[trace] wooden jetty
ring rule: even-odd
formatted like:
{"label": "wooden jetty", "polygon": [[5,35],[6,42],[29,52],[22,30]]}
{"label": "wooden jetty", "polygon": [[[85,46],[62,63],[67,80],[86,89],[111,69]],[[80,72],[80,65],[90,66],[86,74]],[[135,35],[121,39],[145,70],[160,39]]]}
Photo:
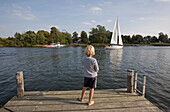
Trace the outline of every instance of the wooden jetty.
{"label": "wooden jetty", "polygon": [[[89,93],[89,91],[86,91],[85,97],[83,101],[84,102],[77,101],[77,99],[81,94],[81,90],[63,91],[30,91],[24,92],[24,88],[19,84],[23,84],[21,79],[22,79],[23,75],[21,72],[21,78],[18,78],[19,79],[17,89],[18,91],[18,95],[13,97],[10,101],[9,100],[5,106],[3,106],[7,109],[2,108],[1,107],[0,112],[7,112],[7,110],[6,109],[16,112],[29,112],[33,111],[42,112],[58,112],[62,111],[67,112],[79,111],[88,112],[145,112],[162,112],[159,108],[155,106],[150,102],[146,99],[145,100],[144,95],[140,95],[137,93],[130,90],[133,88],[127,87],[129,88],[119,89],[113,89],[95,90],[93,99],[95,102],[95,104],[90,106],[87,105]],[[128,73],[127,81],[131,80],[132,76],[130,74],[132,73]],[[133,83],[127,82],[127,85],[133,85]],[[134,74],[133,71],[132,74]],[[136,88],[137,84],[135,87]],[[132,92],[127,92],[130,91]]]}

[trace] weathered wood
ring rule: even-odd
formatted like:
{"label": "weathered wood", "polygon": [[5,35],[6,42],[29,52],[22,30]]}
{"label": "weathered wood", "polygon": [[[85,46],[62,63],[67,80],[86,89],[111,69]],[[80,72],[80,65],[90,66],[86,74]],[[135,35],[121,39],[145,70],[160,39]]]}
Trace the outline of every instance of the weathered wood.
{"label": "weathered wood", "polygon": [[[66,112],[75,111],[80,111],[78,112],[85,111],[92,111],[107,112],[111,111],[122,112],[126,111],[127,112],[145,111],[154,112],[162,112],[150,102],[145,99],[144,97],[140,96],[137,94],[132,94],[125,92],[128,89],[113,90],[109,89],[111,90],[96,90],[94,96],[93,100],[95,101],[95,104],[91,106],[87,106],[88,98],[88,93],[86,94],[84,99],[83,102],[77,101],[76,97],[77,98],[80,97],[81,91],[82,90],[70,91],[56,91],[40,92],[36,92],[30,91],[32,92],[27,92],[25,93],[27,94],[22,97],[16,97],[16,96],[9,101],[5,106],[6,107],[14,111],[19,112],[33,111],[46,112],[52,111],[56,112],[61,111],[68,111]],[[0,108],[0,112],[6,112],[1,109]]]}
{"label": "weathered wood", "polygon": [[[43,101],[44,100],[38,101],[40,100],[19,100],[21,101],[16,100],[12,100],[7,103],[6,106],[23,106],[27,105],[31,106],[36,105],[62,105],[60,104],[64,105],[70,102],[75,102],[80,103],[82,102],[77,102],[77,99],[73,98],[71,100],[71,98],[69,99],[53,100],[47,99]],[[145,101],[147,100],[140,96],[138,97],[122,97],[124,98],[120,97],[122,98],[118,97],[114,98],[115,97],[111,98],[96,98],[93,100],[97,103],[108,103],[123,102],[132,102],[141,101]],[[84,103],[89,101],[88,100],[87,98],[83,100]]]}
{"label": "weathered wood", "polygon": [[146,79],[146,75],[143,75],[143,87],[142,96],[145,96],[145,91]]}
{"label": "weathered wood", "polygon": [[23,76],[23,72],[21,71],[22,72],[17,72],[16,75],[17,91],[17,96],[20,97],[24,96],[24,83]]}
{"label": "weathered wood", "polygon": [[134,74],[134,70],[127,70],[127,90],[129,93],[133,93],[133,80]]}
{"label": "weathered wood", "polygon": [[136,71],[135,76],[135,92],[136,94],[137,85],[137,81],[138,73]]}
{"label": "weathered wood", "polygon": [[[77,91],[77,90],[73,91],[34,91],[24,92],[24,96],[36,96],[51,95],[76,95],[74,94],[78,95],[81,95],[81,90]],[[109,93],[113,95],[115,94],[116,95],[138,95],[135,93],[127,93],[127,90],[126,92],[127,89],[122,91],[117,91],[112,89],[111,91],[111,89],[107,91],[103,90],[96,90],[95,89],[94,94],[109,94]],[[89,94],[89,92],[87,89],[86,94]]]}
{"label": "weathered wood", "polygon": [[24,106],[8,107],[8,108],[15,111],[20,111],[18,112],[26,110],[27,111],[58,111],[60,110],[65,111],[76,110],[74,111],[79,110],[89,110],[94,109],[92,110],[98,109],[96,110],[101,109],[109,109],[113,108],[111,109],[120,108],[131,108],[136,107],[140,108],[147,107],[155,107],[150,102],[146,101],[143,101],[139,102],[123,102],[119,103],[121,102],[109,103],[96,103],[95,105],[91,106],[87,106],[87,103],[78,103],[70,102],[66,105],[42,105],[28,106]]}
{"label": "weathered wood", "polygon": [[[122,108],[108,109],[103,109],[89,110],[83,110],[83,112],[162,112],[156,107],[140,107],[142,108],[136,107],[138,108]],[[69,111],[70,112],[76,112],[74,111]],[[67,111],[65,111],[65,112],[69,112]]]}

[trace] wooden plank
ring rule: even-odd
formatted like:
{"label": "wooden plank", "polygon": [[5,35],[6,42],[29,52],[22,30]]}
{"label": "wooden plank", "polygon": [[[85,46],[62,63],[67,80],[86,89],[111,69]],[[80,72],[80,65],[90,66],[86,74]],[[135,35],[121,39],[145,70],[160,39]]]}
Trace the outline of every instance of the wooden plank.
{"label": "wooden plank", "polygon": [[[19,100],[17,101],[24,100],[54,100],[52,101],[59,100],[64,100],[71,99],[75,99],[81,96],[79,95],[47,95],[43,96],[25,96],[21,98],[19,98],[15,97],[10,100],[12,101],[16,101]],[[94,100],[96,98],[108,98],[119,97],[123,97],[121,98],[126,97],[141,97],[139,96],[133,95],[127,96],[129,95],[119,95],[105,94],[95,94],[94,96]],[[84,98],[87,99],[89,98],[89,96],[87,93]]]}
{"label": "wooden plank", "polygon": [[[91,110],[83,110],[83,112],[163,112],[161,110],[156,107],[144,107],[138,108],[139,107],[135,108],[121,108],[109,109],[105,109]],[[67,112],[82,112],[82,110],[76,110],[78,111],[75,110],[73,111],[64,111]],[[60,112],[59,110],[58,112]]]}
{"label": "wooden plank", "polygon": [[[69,103],[70,102],[75,102],[80,103],[82,102],[77,102],[77,99],[73,99],[59,100],[50,100],[46,99],[45,101],[41,100],[40,101],[32,100],[28,100],[14,101],[10,101],[4,106],[24,106],[29,105],[27,106],[40,105],[57,105],[57,104],[59,105],[64,104],[62,105],[66,104],[65,105]],[[130,97],[121,98],[117,97],[115,98],[100,98],[92,99],[97,103],[107,103],[122,102],[132,102],[141,101],[145,101],[147,100],[142,97],[137,97],[133,98],[135,97],[128,98]],[[88,102],[88,99],[84,99],[83,102],[84,103]]]}
{"label": "wooden plank", "polygon": [[[73,91],[33,91],[25,92],[24,94],[25,96],[32,95],[52,95],[53,94],[57,95],[64,94],[62,95],[67,94],[68,95],[77,94],[81,94],[81,90],[77,90]],[[127,93],[124,89],[116,90],[111,89],[109,90],[105,91],[107,90],[95,90],[94,93],[97,94],[104,93],[102,94],[106,93],[119,94],[125,94],[130,95],[133,93]],[[87,90],[86,93],[89,93],[89,90]],[[136,94],[135,92],[134,95]]]}
{"label": "wooden plank", "polygon": [[[44,92],[36,91],[26,92],[26,96],[25,96],[21,98],[17,98],[16,96],[9,101],[5,106],[10,109],[17,112],[28,111],[41,111],[45,112],[54,111],[92,111],[107,112],[112,111],[125,112],[123,111],[130,112],[134,112],[138,111],[141,112],[146,111],[153,112],[151,111],[156,111],[160,112],[161,111],[150,102],[148,101],[143,97],[136,94],[130,94],[126,92],[126,89],[118,89],[116,90],[111,89],[107,90],[96,90],[93,98],[95,102],[95,104],[91,106],[87,106],[88,98],[89,97],[88,90],[86,94],[83,102],[80,102],[75,99],[80,96],[81,92],[81,90],[71,91],[52,91]],[[0,108],[0,112],[6,112],[1,110]]]}
{"label": "wooden plank", "polygon": [[70,102],[70,104],[66,105],[48,105],[44,106],[44,105],[39,106],[41,105],[31,106],[22,106],[10,107],[6,107],[14,111],[25,111],[23,110],[32,111],[60,111],[58,110],[67,111],[65,110],[69,111],[72,110],[70,111],[79,110],[87,110],[85,109],[89,110],[94,109],[92,110],[97,109],[97,110],[100,109],[106,109],[123,108],[137,108],[150,107],[154,107],[150,102],[146,101],[143,101],[139,102],[123,102],[119,103],[121,102],[113,103],[97,103],[92,106],[87,106],[87,103],[76,103]]}

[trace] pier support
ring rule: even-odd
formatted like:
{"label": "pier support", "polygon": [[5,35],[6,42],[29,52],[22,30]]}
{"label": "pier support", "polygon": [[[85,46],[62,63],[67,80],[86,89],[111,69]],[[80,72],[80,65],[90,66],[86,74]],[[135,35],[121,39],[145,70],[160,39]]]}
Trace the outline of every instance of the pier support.
{"label": "pier support", "polygon": [[17,96],[20,97],[24,96],[24,83],[23,76],[23,72],[21,71],[22,72],[17,72],[16,75],[17,91]]}
{"label": "pier support", "polygon": [[143,87],[142,96],[145,96],[145,92],[146,82],[146,75],[143,75]]}
{"label": "pier support", "polygon": [[133,93],[133,80],[134,74],[134,70],[127,70],[127,92],[132,93]]}

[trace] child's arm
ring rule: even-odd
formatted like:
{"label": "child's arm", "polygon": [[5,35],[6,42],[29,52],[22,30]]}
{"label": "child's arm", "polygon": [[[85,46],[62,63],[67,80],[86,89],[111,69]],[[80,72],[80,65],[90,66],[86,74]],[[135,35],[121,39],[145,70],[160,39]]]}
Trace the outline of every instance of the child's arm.
{"label": "child's arm", "polygon": [[99,68],[97,60],[95,58],[94,65],[94,69],[97,73],[99,70]]}

